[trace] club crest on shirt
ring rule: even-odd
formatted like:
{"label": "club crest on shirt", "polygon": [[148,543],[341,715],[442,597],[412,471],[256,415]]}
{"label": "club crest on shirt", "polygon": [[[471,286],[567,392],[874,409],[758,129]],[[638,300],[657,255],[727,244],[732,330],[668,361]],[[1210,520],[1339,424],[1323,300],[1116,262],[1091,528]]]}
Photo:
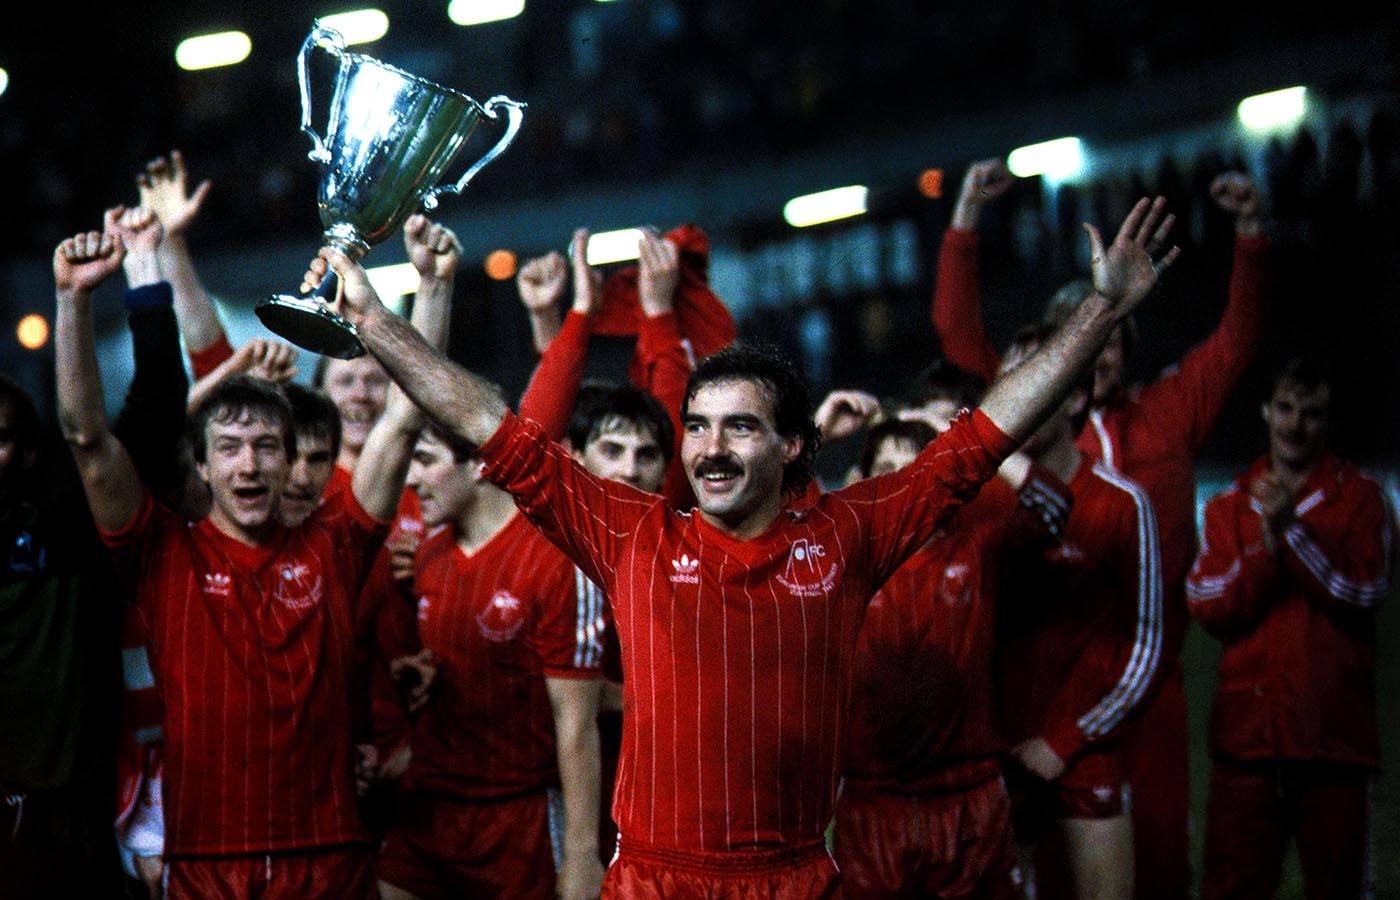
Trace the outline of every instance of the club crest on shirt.
{"label": "club crest on shirt", "polygon": [[483,636],[488,640],[499,643],[507,642],[515,638],[523,626],[525,615],[525,604],[506,590],[498,590],[493,596],[485,608],[475,617]]}
{"label": "club crest on shirt", "polygon": [[698,574],[699,562],[698,558],[693,560],[683,553],[679,558],[672,560],[673,571],[668,578],[671,583],[678,584],[689,584],[698,585],[700,580]]}
{"label": "club crest on shirt", "polygon": [[284,606],[291,609],[305,609],[316,605],[322,598],[322,581],[320,576],[303,563],[293,561],[282,564],[277,569],[273,591],[273,597]]}
{"label": "club crest on shirt", "polygon": [[232,581],[231,576],[225,573],[206,572],[203,577],[202,592],[209,595],[223,597],[229,597],[232,593]]}
{"label": "club crest on shirt", "polygon": [[971,567],[964,563],[952,563],[945,568],[942,579],[940,592],[946,605],[953,607],[962,607],[967,605],[971,602],[972,586],[969,581]]}
{"label": "club crest on shirt", "polygon": [[834,585],[840,564],[828,560],[825,547],[802,537],[791,545],[784,572],[776,579],[795,596],[802,598],[822,597],[828,595]]}

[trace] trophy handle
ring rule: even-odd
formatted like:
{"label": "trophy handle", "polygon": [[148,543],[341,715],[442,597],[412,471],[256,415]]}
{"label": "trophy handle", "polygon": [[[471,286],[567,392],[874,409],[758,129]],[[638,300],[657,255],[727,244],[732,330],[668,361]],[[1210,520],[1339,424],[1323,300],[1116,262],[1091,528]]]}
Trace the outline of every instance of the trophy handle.
{"label": "trophy handle", "polygon": [[507,116],[507,125],[504,133],[495,146],[468,169],[455,183],[435,187],[423,197],[423,207],[427,210],[436,209],[441,195],[459,194],[476,174],[508,148],[513,141],[521,126],[525,104],[510,99],[501,95],[491,98],[481,105],[481,110],[486,117],[495,119],[497,107],[503,108]]}
{"label": "trophy handle", "polygon": [[345,48],[344,38],[340,33],[323,25],[316,19],[311,31],[304,40],[299,53],[297,70],[302,114],[301,119],[301,131],[311,139],[314,148],[307,155],[313,161],[327,164],[330,160],[330,155],[322,138],[310,123],[312,117],[308,62],[311,51],[319,45],[338,56]]}

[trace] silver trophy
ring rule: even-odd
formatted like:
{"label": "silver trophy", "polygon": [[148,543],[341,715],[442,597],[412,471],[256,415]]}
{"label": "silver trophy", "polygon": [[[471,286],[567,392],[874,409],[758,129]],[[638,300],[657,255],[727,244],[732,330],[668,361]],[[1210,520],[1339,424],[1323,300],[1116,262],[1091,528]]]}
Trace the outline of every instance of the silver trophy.
{"label": "silver trophy", "polygon": [[[317,21],[303,43],[297,61],[302,110],[301,129],[314,143],[309,158],[323,166],[317,198],[325,243],[360,261],[374,245],[392,236],[417,209],[433,210],[443,195],[459,193],[471,179],[510,145],[520,128],[524,104],[499,95],[481,103],[468,96],[360,54],[347,52],[342,35]],[[304,349],[339,358],[354,358],[366,352],[353,325],[328,307],[324,298],[334,280],[329,274],[318,291],[309,295],[279,294],[260,303],[255,310],[265,327]],[[328,51],[339,63],[324,140],[313,127],[307,60],[316,46]],[[482,117],[495,120],[500,110],[506,114],[506,129],[497,143],[453,182],[438,183]]]}

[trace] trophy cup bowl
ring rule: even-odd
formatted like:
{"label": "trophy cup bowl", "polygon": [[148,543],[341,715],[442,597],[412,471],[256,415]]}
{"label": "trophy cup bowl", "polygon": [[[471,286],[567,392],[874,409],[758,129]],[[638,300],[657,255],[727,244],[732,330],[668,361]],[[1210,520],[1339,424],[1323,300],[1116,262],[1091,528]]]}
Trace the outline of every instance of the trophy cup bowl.
{"label": "trophy cup bowl", "polygon": [[[441,196],[459,193],[471,179],[510,145],[519,130],[525,105],[498,95],[481,104],[467,95],[416,76],[372,58],[347,51],[341,34],[317,22],[302,44],[297,62],[302,112],[301,128],[314,144],[308,156],[323,168],[317,197],[324,243],[359,261],[372,246],[392,236],[417,209],[435,209]],[[328,274],[320,290],[309,295],[279,294],[261,302],[254,311],[268,329],[302,348],[336,358],[354,358],[366,352],[353,325],[328,307],[323,296],[332,279]],[[313,128],[307,60],[317,46],[328,52],[339,62],[324,139]],[[482,118],[496,120],[502,111],[506,117],[506,129],[497,143],[454,182],[439,183]]]}

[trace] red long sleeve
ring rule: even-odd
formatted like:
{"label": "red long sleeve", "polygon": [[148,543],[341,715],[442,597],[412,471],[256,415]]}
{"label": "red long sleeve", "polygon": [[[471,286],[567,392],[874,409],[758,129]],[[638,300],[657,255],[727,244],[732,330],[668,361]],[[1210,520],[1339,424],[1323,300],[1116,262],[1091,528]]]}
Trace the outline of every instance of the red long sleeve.
{"label": "red long sleeve", "polygon": [[209,374],[221,364],[233,356],[234,351],[225,334],[221,331],[219,337],[210,345],[198,351],[191,350],[188,354],[195,382]]}
{"label": "red long sleeve", "polygon": [[571,310],[565,317],[561,331],[546,349],[520,402],[519,414],[542,425],[550,439],[559,440],[565,435],[583,376],[591,330],[589,317]]}
{"label": "red long sleeve", "polygon": [[656,398],[665,409],[672,422],[674,436],[671,461],[661,491],[676,508],[684,509],[694,505],[694,496],[680,460],[681,429],[680,412],[692,368],[681,340],[678,319],[674,313],[655,317],[642,317],[636,354],[640,365],[642,378],[638,386]]}
{"label": "red long sleeve", "polygon": [[933,324],[945,357],[949,362],[977,375],[989,383],[995,378],[1000,357],[986,335],[983,321],[979,269],[979,240],[976,233],[949,228],[945,233],[939,257],[932,311]]}

